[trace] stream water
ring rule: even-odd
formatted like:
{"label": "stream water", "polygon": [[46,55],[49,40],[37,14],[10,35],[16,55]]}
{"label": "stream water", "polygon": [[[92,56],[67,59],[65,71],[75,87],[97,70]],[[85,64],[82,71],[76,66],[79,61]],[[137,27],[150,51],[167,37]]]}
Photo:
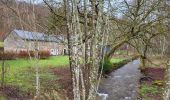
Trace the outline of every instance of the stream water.
{"label": "stream water", "polygon": [[112,72],[109,76],[108,78],[104,78],[102,79],[99,87],[99,91],[98,92],[102,94],[106,94],[108,95],[107,100],[137,100],[138,98],[138,92],[137,94],[139,80],[141,76],[141,74],[138,68],[139,68],[140,61],[139,60],[135,60],[131,62],[130,62],[117,70]]}

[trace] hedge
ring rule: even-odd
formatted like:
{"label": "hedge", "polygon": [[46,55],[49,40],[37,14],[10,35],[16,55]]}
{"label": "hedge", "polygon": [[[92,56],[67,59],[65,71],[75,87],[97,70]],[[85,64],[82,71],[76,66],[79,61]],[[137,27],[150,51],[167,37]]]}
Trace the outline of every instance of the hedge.
{"label": "hedge", "polygon": [[0,54],[0,60],[11,60],[16,59],[17,55],[16,53],[12,52],[5,52],[1,51]]}
{"label": "hedge", "polygon": [[[28,51],[30,52],[24,51],[20,51],[18,54],[18,58],[24,58],[35,57],[35,52],[33,51]],[[48,51],[38,51],[38,57],[41,59],[45,59],[50,57],[50,52]]]}
{"label": "hedge", "polygon": [[[18,58],[26,58],[26,59],[30,57],[35,57],[35,52],[33,51],[28,51],[30,52],[24,51],[20,51],[19,53],[13,52],[6,52],[0,51],[0,60],[4,60],[2,59],[7,60],[12,60]],[[49,58],[50,56],[50,52],[48,51],[39,51],[38,54],[38,58],[43,59]]]}

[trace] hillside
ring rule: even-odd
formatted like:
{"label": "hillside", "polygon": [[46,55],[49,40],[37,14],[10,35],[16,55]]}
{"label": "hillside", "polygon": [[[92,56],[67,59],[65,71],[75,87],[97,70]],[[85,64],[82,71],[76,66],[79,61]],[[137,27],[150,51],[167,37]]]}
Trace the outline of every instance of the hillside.
{"label": "hillside", "polygon": [[[3,1],[0,1],[0,41],[2,41],[9,32],[14,29],[21,29],[29,31],[31,31],[35,30],[35,27],[33,25],[34,22],[33,5],[29,4],[25,2],[21,2],[15,3],[14,0],[10,2],[8,0],[7,4],[5,0],[5,4]],[[35,18],[36,24],[36,31],[41,32],[47,31],[46,30],[48,25],[47,20],[49,15],[49,11],[48,8],[43,5],[39,5],[41,4],[37,5],[34,5]]]}

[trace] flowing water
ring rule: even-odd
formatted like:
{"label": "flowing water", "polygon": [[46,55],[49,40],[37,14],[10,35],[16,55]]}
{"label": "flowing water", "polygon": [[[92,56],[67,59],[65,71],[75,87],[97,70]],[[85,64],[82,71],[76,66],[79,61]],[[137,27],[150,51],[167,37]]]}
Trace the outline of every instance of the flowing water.
{"label": "flowing water", "polygon": [[139,68],[140,61],[138,60],[133,60],[135,61],[130,62],[121,68],[117,69],[119,70],[114,71],[110,74],[108,78],[106,78],[102,79],[101,83],[99,87],[99,91],[97,92],[104,94],[108,94],[108,96],[107,100],[137,100],[138,98],[138,94],[137,92],[138,88],[139,80],[141,76],[141,74],[138,68]]}

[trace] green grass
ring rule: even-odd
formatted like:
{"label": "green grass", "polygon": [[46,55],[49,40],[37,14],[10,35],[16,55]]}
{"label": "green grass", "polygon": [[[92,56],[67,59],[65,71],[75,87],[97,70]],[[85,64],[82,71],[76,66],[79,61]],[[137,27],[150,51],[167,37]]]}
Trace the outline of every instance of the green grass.
{"label": "green grass", "polygon": [[4,46],[3,42],[0,42],[0,47],[3,47]]}
{"label": "green grass", "polygon": [[[127,59],[125,58],[113,58],[111,59],[106,59],[103,65],[103,71],[106,75],[107,74],[111,72],[113,70],[123,65]],[[102,67],[102,66],[100,66],[100,70]]]}
{"label": "green grass", "polygon": [[7,70],[5,80],[6,84],[9,85],[16,86],[20,88],[22,92],[23,91],[34,91],[35,89],[35,67],[33,66],[32,65],[36,63],[37,64],[39,65],[40,75],[41,84],[41,88],[52,88],[48,86],[52,86],[53,88],[58,84],[55,84],[51,82],[52,80],[55,81],[57,77],[52,73],[51,73],[49,68],[52,67],[61,67],[65,66],[69,64],[69,60],[68,56],[53,56],[48,59],[42,59],[37,61],[33,60],[32,61],[24,59],[8,60],[5,62]]}
{"label": "green grass", "polygon": [[[65,66],[69,64],[69,60],[68,56],[53,56],[48,59],[42,59],[37,61],[33,60],[32,61],[24,59],[8,60],[5,62],[6,66],[8,66],[10,67],[7,67],[7,71],[5,79],[5,81],[7,85],[11,85],[17,87],[19,87],[20,91],[29,92],[35,92],[35,67],[31,65],[35,63],[38,64],[40,69],[39,68],[40,74],[41,90],[45,90],[49,89],[50,90],[60,87],[60,85],[56,84],[56,80],[58,77],[52,73],[52,70],[50,70],[50,67],[61,67]],[[126,58],[112,58],[111,61],[113,63],[118,63],[124,60]]]}
{"label": "green grass", "polygon": [[41,59],[37,61],[33,60],[24,59],[10,60],[6,61],[7,64],[10,65],[11,68],[20,68],[23,67],[21,68],[27,67],[34,63],[36,63],[41,67],[55,66],[59,66],[68,65],[69,63],[69,61],[68,56],[53,56],[48,59]]}
{"label": "green grass", "polygon": [[113,58],[109,61],[112,63],[118,63],[126,59],[122,58]]}
{"label": "green grass", "polygon": [[127,54],[127,50],[119,50],[115,52],[115,54],[122,55],[126,55]]}
{"label": "green grass", "polygon": [[69,61],[68,56],[53,56],[48,59],[41,59],[37,61],[35,60],[22,59],[10,60],[5,61],[5,63],[8,67],[9,66],[10,73],[16,72],[22,70],[27,69],[29,67],[34,67],[33,65],[36,63],[40,68],[49,67],[55,67],[64,66],[69,64]]}
{"label": "green grass", "polygon": [[150,94],[154,94],[152,95],[159,93],[159,91],[157,86],[152,86],[154,85],[150,86],[146,85],[142,85],[140,91],[140,95],[143,97],[147,96],[148,92]]}
{"label": "green grass", "polygon": [[[68,56],[53,56],[48,59],[41,59],[37,61],[33,60],[24,59],[8,60],[5,62],[7,66],[9,66],[10,73],[13,72],[18,72],[16,71],[27,69],[27,68],[32,66],[32,68],[34,63],[38,64],[40,68],[48,67],[46,68],[50,67],[48,66],[55,67],[64,66],[69,64],[69,60]],[[126,59],[122,58],[113,58],[109,61],[111,61],[111,63],[118,63]]]}

